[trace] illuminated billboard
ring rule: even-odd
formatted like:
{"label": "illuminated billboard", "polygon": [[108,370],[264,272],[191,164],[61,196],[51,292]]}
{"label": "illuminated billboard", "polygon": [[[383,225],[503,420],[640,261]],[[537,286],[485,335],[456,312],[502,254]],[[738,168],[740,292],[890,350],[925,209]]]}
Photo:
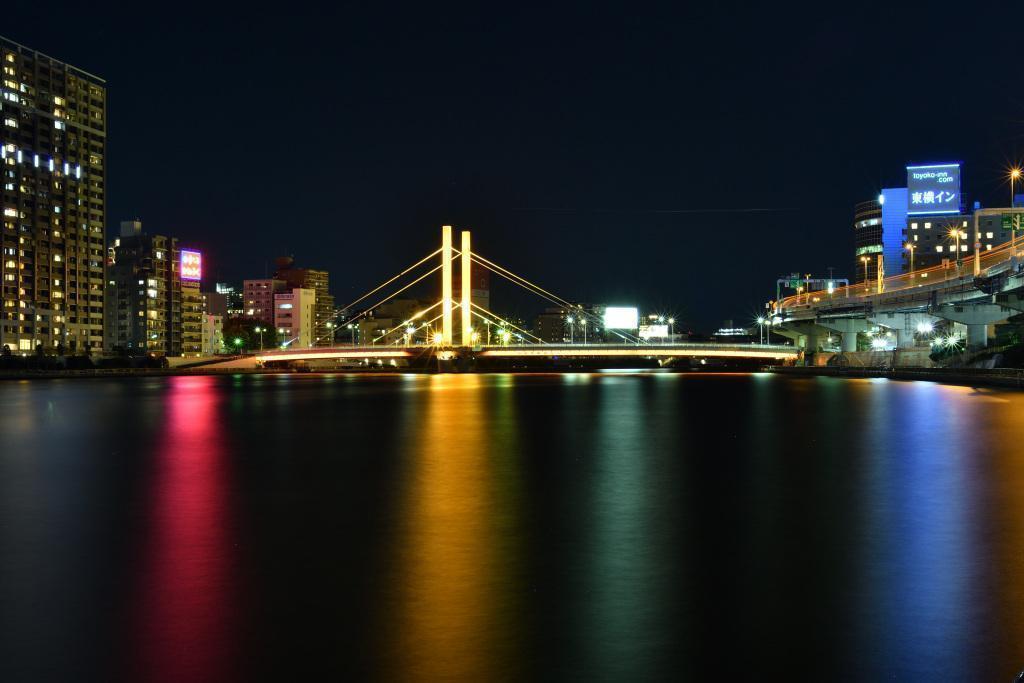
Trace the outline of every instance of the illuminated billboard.
{"label": "illuminated billboard", "polygon": [[617,329],[638,329],[638,309],[634,307],[607,307],[604,312],[603,319],[604,328],[612,330]]}
{"label": "illuminated billboard", "polygon": [[908,215],[959,213],[961,205],[960,184],[960,165],[956,163],[907,167],[907,201]]}
{"label": "illuminated billboard", "polygon": [[661,323],[656,325],[648,325],[640,326],[638,335],[640,338],[645,340],[661,338],[665,338],[669,336],[669,326]]}
{"label": "illuminated billboard", "polygon": [[180,255],[180,278],[184,281],[200,281],[202,273],[202,257],[201,252],[189,250],[181,250]]}

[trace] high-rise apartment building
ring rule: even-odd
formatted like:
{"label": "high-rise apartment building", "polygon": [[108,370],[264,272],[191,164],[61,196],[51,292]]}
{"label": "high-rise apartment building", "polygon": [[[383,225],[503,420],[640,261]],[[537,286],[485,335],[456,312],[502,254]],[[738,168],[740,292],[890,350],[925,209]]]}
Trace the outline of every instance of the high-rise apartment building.
{"label": "high-rise apartment building", "polygon": [[328,346],[332,344],[333,330],[328,324],[333,324],[335,318],[334,307],[334,297],[329,294],[329,271],[306,268],[295,268],[293,257],[281,257],[276,260],[276,270],[273,278],[286,282],[286,289],[309,289],[314,290],[316,297],[316,311],[315,328],[316,346]]}
{"label": "high-rise apartment building", "polygon": [[0,230],[0,300],[0,345],[22,352],[34,349],[37,344],[49,349],[62,347],[71,352],[102,350],[104,333],[104,265],[106,98],[105,82],[100,78],[0,36],[0,156],[2,223]]}
{"label": "high-rise apartment building", "polygon": [[201,254],[196,251],[179,248],[177,238],[142,233],[141,221],[130,221],[121,223],[121,234],[109,248],[106,294],[105,334],[107,350],[122,350],[130,354],[149,353],[170,356],[197,356],[202,354],[203,301],[200,290]]}

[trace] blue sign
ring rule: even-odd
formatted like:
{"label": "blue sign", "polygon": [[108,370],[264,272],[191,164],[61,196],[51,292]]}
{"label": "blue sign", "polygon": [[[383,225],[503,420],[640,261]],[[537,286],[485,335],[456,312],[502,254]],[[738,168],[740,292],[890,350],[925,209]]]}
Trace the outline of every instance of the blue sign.
{"label": "blue sign", "polygon": [[960,164],[939,164],[941,165],[907,166],[907,215],[959,213],[961,209],[960,172]]}

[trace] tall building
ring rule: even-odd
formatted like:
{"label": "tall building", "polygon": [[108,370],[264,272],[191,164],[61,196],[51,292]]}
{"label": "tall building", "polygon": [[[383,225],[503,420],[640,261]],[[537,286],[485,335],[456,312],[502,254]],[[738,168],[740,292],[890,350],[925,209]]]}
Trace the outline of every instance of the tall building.
{"label": "tall building", "polygon": [[39,343],[45,348],[63,347],[71,352],[102,351],[104,331],[104,267],[106,96],[104,80],[0,36],[0,168],[3,172],[2,199],[2,262],[2,308],[0,312],[0,346],[8,346],[13,351],[30,351]]}
{"label": "tall building", "polygon": [[[970,237],[974,224],[973,213],[928,216],[912,216],[908,218],[906,230],[908,243],[914,244],[914,272],[940,265],[954,266],[958,258],[962,261],[973,258],[974,241]],[[1012,215],[1008,213],[1001,215],[982,215],[978,217],[978,240],[981,250],[986,251],[1010,241],[1012,233]],[[903,257],[909,265],[909,252]],[[975,211],[981,207],[976,204]]]}
{"label": "tall building", "polygon": [[122,350],[129,354],[152,354],[169,356],[200,355],[202,351],[202,329],[203,303],[199,285],[201,274],[201,253],[179,248],[177,238],[145,234],[139,221],[121,223],[121,235],[113,241],[108,253],[108,271],[106,288],[105,345],[108,350]]}
{"label": "tall building", "polygon": [[333,325],[335,321],[334,302],[334,297],[329,294],[329,271],[306,268],[296,268],[292,257],[281,257],[276,259],[276,270],[273,278],[286,282],[286,289],[311,289],[315,292],[316,300],[315,337],[317,346],[328,346],[332,345],[333,329],[328,323]]}
{"label": "tall building", "polygon": [[274,294],[285,291],[286,283],[282,280],[271,278],[243,280],[243,317],[269,323],[273,322],[274,314]]}
{"label": "tall building", "polygon": [[855,250],[853,283],[863,283],[867,281],[873,281],[877,275],[877,256],[883,253],[882,202],[882,194],[878,199],[861,202],[855,205],[854,217]]}
{"label": "tall building", "polygon": [[273,323],[276,330],[281,337],[283,342],[291,348],[309,348],[315,346],[316,302],[316,292],[311,289],[296,288],[286,292],[281,292],[274,295],[274,314]]}

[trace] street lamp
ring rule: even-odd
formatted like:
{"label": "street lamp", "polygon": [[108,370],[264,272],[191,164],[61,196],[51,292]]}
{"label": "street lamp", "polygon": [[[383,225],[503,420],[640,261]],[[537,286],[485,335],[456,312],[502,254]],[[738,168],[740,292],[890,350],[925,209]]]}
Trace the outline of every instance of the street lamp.
{"label": "street lamp", "polygon": [[916,247],[912,242],[908,242],[904,247],[910,252],[910,278],[912,284],[914,277],[914,254]]}
{"label": "street lamp", "polygon": [[573,342],[574,324],[574,318],[570,316],[566,320],[570,327],[570,344],[574,343]]}
{"label": "street lamp", "polygon": [[675,321],[674,317],[670,317],[669,319],[668,317],[669,330],[669,334],[670,338],[674,338],[674,325]]}
{"label": "street lamp", "polygon": [[586,319],[581,319],[581,325],[583,329],[583,334],[584,338],[583,345],[586,346],[587,344],[587,323]]}
{"label": "street lamp", "polygon": [[1022,175],[1022,169],[1019,167],[1015,167],[1010,169],[1009,175],[1011,192],[1011,198],[1010,207],[1013,208],[1015,199],[1015,182],[1020,179]]}
{"label": "street lamp", "polygon": [[763,336],[765,319],[760,316],[756,320],[756,322],[759,327],[759,343],[764,343]]}
{"label": "street lamp", "polygon": [[511,339],[512,335],[508,330],[500,330],[500,337],[504,345],[508,345]]}
{"label": "street lamp", "polygon": [[355,325],[350,323],[347,326],[351,333],[351,345],[355,347]]}
{"label": "street lamp", "polygon": [[869,292],[868,291],[868,267],[869,257],[865,256],[861,256],[860,259],[861,260],[864,273],[864,279],[865,293]]}
{"label": "street lamp", "polygon": [[333,328],[335,327],[334,323],[330,322],[326,322],[325,325],[327,329],[327,335],[329,343],[329,346],[333,346],[334,342]]}
{"label": "street lamp", "polygon": [[260,335],[260,350],[263,351],[263,334],[264,330],[261,326],[256,326],[253,331]]}
{"label": "street lamp", "polygon": [[240,350],[243,344],[244,343],[242,339],[236,337],[233,341],[234,345]]}

